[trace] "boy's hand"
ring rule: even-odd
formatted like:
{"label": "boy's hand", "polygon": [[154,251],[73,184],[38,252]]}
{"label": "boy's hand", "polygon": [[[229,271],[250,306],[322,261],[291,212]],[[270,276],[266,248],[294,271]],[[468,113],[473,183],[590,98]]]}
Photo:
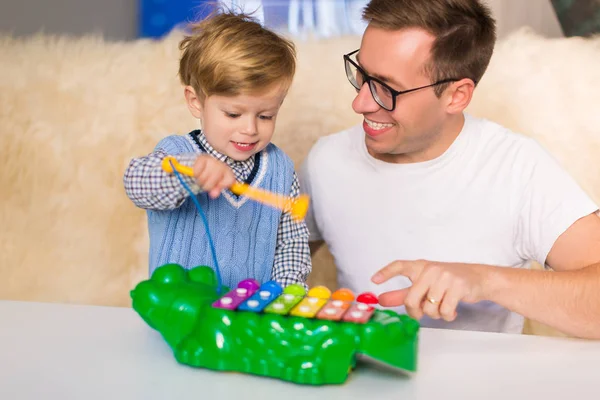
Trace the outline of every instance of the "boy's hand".
{"label": "boy's hand", "polygon": [[196,160],[193,166],[194,176],[197,183],[203,190],[207,192],[211,198],[217,198],[223,190],[228,188],[236,182],[236,179],[233,172],[229,166],[222,162],[208,155],[200,155]]}

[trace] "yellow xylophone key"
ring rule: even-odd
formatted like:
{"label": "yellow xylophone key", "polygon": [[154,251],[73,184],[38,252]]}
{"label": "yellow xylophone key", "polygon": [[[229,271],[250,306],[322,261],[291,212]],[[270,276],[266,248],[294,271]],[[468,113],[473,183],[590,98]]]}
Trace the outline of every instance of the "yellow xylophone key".
{"label": "yellow xylophone key", "polygon": [[301,300],[289,313],[289,315],[304,317],[309,318],[313,318],[321,308],[327,301],[331,295],[330,290],[323,286],[318,286],[309,290],[306,297]]}

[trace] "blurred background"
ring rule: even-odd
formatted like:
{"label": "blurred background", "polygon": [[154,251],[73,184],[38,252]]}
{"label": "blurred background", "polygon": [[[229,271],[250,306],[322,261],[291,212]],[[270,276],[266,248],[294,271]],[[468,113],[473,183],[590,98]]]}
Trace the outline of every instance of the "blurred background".
{"label": "blurred background", "polygon": [[[0,32],[18,36],[41,32],[48,33],[80,35],[89,33],[102,34],[107,40],[130,40],[141,37],[154,38],[162,37],[174,27],[207,14],[215,0],[91,0],[10,0],[0,2]],[[360,34],[364,28],[359,13],[368,0],[221,0],[226,5],[243,7],[245,11],[257,10],[257,15],[271,28],[290,32],[295,35],[314,34],[323,37],[355,33]],[[499,37],[503,37],[522,26],[529,26],[546,37],[584,36],[599,32],[600,24],[600,0],[486,0],[490,5],[498,21]]]}

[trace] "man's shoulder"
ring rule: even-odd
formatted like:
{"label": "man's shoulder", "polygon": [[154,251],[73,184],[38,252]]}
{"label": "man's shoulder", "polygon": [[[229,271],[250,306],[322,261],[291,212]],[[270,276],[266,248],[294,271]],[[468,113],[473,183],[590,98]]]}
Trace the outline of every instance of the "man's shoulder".
{"label": "man's shoulder", "polygon": [[517,130],[512,129],[491,120],[483,119],[476,119],[477,129],[472,131],[472,135],[476,138],[473,142],[475,147],[470,150],[479,164],[478,170],[486,170],[496,174],[508,173],[520,179],[530,177],[536,169],[551,170],[556,172],[563,169],[562,165],[558,162],[556,157],[535,138]]}
{"label": "man's shoulder", "polygon": [[513,155],[534,156],[544,151],[541,145],[536,139],[521,132],[513,129],[489,119],[469,117],[476,128],[471,132],[476,138],[476,142],[483,154],[487,151],[497,154],[504,153],[509,153]]}

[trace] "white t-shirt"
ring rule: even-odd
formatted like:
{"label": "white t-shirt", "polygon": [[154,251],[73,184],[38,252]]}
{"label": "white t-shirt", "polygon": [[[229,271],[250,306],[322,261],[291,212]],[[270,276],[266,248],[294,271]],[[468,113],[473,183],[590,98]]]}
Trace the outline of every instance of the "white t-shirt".
{"label": "white t-shirt", "polygon": [[[372,284],[371,277],[376,271],[394,260],[426,259],[431,261],[477,263],[508,267],[527,268],[531,259],[543,264],[556,239],[576,220],[597,210],[597,206],[555,160],[533,139],[514,133],[493,122],[466,115],[464,126],[459,136],[444,154],[434,160],[410,164],[390,164],[373,158],[366,149],[363,128],[359,126],[319,139],[308,155],[300,173],[303,190],[312,197],[307,221],[311,234],[311,240],[325,240],[335,260],[340,286],[349,288],[357,294],[368,291],[376,294],[410,286],[410,279],[398,276],[381,285]],[[522,331],[523,317],[485,300],[476,304],[460,304],[457,318],[452,323],[423,317],[421,326],[432,327],[517,333]],[[396,311],[405,312],[403,306]]]}

